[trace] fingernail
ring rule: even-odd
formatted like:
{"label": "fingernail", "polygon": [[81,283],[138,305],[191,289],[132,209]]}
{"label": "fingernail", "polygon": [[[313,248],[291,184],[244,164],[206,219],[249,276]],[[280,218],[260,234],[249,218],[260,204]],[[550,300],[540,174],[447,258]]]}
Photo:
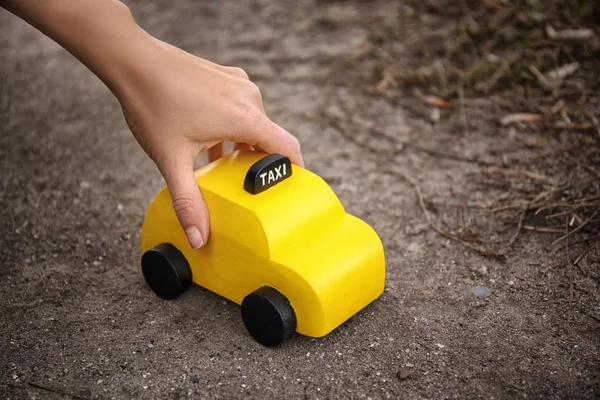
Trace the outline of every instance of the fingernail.
{"label": "fingernail", "polygon": [[202,247],[204,243],[204,241],[198,228],[194,227],[191,227],[185,230],[189,242],[191,246],[194,250],[196,250]]}

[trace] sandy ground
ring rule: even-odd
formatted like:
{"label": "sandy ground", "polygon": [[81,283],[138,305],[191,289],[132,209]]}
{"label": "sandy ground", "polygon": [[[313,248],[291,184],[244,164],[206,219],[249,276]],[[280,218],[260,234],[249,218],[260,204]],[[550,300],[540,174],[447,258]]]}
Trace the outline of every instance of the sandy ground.
{"label": "sandy ground", "polygon": [[[326,178],[349,212],[366,220],[378,231],[385,245],[387,261],[386,293],[324,339],[296,337],[277,349],[264,348],[248,337],[241,320],[238,306],[196,286],[175,302],[161,301],[144,284],[139,267],[139,234],[146,207],[163,184],[159,173],[129,133],[116,100],[100,81],[56,44],[10,14],[0,11],[0,277],[1,309],[0,342],[0,392],[3,398],[222,398],[293,398],[316,399],[361,398],[596,398],[600,397],[599,302],[598,265],[584,264],[582,269],[566,269],[563,255],[549,247],[556,236],[524,231],[517,239],[505,261],[485,258],[428,230],[413,188],[397,173],[413,175],[427,195],[443,202],[485,200],[494,190],[478,191],[471,180],[479,165],[446,159],[405,147],[383,158],[375,148],[391,144],[369,133],[374,126],[397,138],[444,152],[452,151],[492,163],[504,160],[503,148],[513,137],[489,122],[485,111],[472,110],[479,118],[459,136],[443,123],[433,125],[384,97],[367,97],[355,87],[370,79],[366,71],[338,68],[357,54],[370,31],[354,22],[366,16],[386,24],[407,11],[399,2],[217,2],[169,1],[129,2],[138,23],[156,36],[216,62],[244,67],[261,88],[269,115],[300,138],[308,168]],[[306,115],[322,115],[353,115],[346,127],[355,140]],[[477,297],[472,289],[480,284],[492,290],[489,297]],[[416,37],[408,35],[397,40],[399,48]],[[370,150],[358,144],[369,142]]]}

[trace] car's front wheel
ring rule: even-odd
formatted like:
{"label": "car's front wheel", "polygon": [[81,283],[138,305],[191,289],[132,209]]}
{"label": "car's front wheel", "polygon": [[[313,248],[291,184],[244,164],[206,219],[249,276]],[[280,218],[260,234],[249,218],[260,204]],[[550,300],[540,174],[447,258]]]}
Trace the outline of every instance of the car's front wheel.
{"label": "car's front wheel", "polygon": [[258,289],[245,297],[242,302],[241,307],[242,319],[249,333],[256,341],[265,346],[276,346],[280,344],[290,337],[296,331],[296,317],[293,309],[287,298],[281,293],[273,288],[264,286]]}
{"label": "car's front wheel", "polygon": [[141,262],[143,275],[147,284],[155,294],[164,299],[173,299],[189,288],[192,282],[192,275],[190,267],[187,261],[181,252],[174,246],[170,244],[164,243],[147,251],[143,254]]}

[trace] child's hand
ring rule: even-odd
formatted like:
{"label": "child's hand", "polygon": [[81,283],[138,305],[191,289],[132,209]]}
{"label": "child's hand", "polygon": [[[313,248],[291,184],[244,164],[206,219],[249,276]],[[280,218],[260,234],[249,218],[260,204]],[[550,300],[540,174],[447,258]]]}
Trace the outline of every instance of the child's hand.
{"label": "child's hand", "polygon": [[199,248],[207,241],[209,232],[209,214],[193,174],[194,159],[201,151],[206,150],[211,161],[223,155],[223,141],[234,141],[237,148],[256,148],[269,153],[280,153],[286,155],[297,165],[303,166],[299,143],[296,138],[273,122],[266,116],[258,87],[249,80],[247,74],[239,68],[224,67],[194,56],[179,49],[150,37],[145,59],[140,60],[137,74],[121,85],[117,95],[121,103],[128,125],[141,146],[155,162],[165,179],[171,193],[174,208],[193,248]]}

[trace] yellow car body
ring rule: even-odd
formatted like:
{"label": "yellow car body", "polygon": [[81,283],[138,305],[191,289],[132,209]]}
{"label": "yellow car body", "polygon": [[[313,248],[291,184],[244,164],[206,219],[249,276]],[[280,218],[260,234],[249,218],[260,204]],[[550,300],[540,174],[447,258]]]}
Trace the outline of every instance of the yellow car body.
{"label": "yellow car body", "polygon": [[311,337],[323,337],[378,297],[384,291],[385,265],[383,246],[377,234],[368,224],[346,212],[335,194],[325,181],[315,174],[293,164],[291,176],[258,194],[252,194],[244,189],[244,179],[250,167],[266,155],[261,153],[248,151],[236,151],[195,171],[195,176],[210,213],[210,238],[205,246],[197,250],[191,248],[174,212],[168,188],[164,188],[150,205],[142,228],[141,249],[143,253],[162,243],[170,243],[183,254],[191,269],[193,282],[238,304],[250,293],[261,287],[268,286],[276,289],[287,297],[297,319],[296,332]]}

